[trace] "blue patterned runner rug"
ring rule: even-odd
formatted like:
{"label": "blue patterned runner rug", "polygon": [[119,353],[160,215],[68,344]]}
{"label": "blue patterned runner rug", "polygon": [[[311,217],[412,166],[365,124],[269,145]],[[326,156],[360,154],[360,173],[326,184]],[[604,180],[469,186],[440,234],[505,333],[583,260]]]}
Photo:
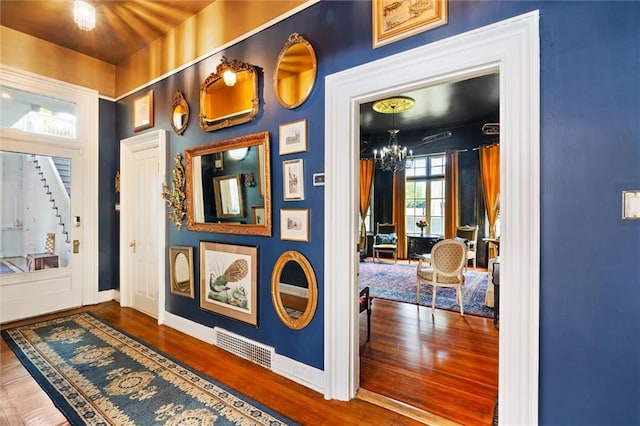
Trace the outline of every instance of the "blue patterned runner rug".
{"label": "blue patterned runner rug", "polygon": [[283,425],[295,423],[233,390],[203,375],[105,323],[88,313],[82,313],[2,331],[2,336],[34,378],[73,425]]}

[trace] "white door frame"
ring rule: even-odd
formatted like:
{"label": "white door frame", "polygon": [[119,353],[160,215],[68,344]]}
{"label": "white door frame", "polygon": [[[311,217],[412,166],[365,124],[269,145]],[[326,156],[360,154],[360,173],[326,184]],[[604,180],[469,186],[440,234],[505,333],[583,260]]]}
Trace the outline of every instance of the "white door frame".
{"label": "white door frame", "polygon": [[501,239],[502,279],[515,285],[501,286],[501,318],[499,354],[499,417],[502,424],[536,424],[538,419],[540,226],[540,175],[539,152],[540,141],[539,12],[535,11],[523,15],[331,75],[326,77],[325,122],[325,277],[325,398],[345,400],[353,398],[359,386],[359,336],[357,300],[358,288],[358,262],[356,250],[358,240],[359,104],[417,87],[438,84],[454,79],[469,78],[495,71],[500,72],[501,172]]}
{"label": "white door frame", "polygon": [[136,214],[134,206],[132,186],[127,182],[131,173],[131,167],[135,167],[134,156],[135,152],[158,148],[158,172],[156,176],[150,176],[156,181],[159,200],[159,208],[155,210],[157,214],[157,223],[161,225],[158,229],[158,323],[162,324],[164,320],[165,293],[164,284],[166,276],[165,269],[166,239],[166,224],[165,215],[166,209],[161,198],[162,184],[166,174],[167,146],[167,132],[163,129],[144,133],[121,140],[120,145],[120,305],[126,307],[131,307],[133,297],[132,292],[134,287],[126,280],[130,266],[125,255],[130,249],[127,243],[131,240],[130,231],[133,222],[131,218]]}
{"label": "white door frame", "polygon": [[[99,256],[98,223],[98,145],[99,141],[98,134],[99,112],[97,91],[0,64],[0,84],[10,87],[75,103],[77,125],[75,138],[66,138],[36,134],[10,129],[0,129],[1,149],[19,152],[36,151],[49,155],[64,155],[65,148],[78,151],[76,168],[80,170],[81,175],[74,174],[73,182],[74,188],[81,186],[81,192],[72,201],[72,216],[80,216],[80,227],[71,227],[70,238],[80,240],[80,250],[78,254],[72,254],[72,265],[80,265],[81,269],[79,276],[81,292],[80,303],[87,306],[98,302],[98,262]],[[3,282],[24,282],[29,280],[28,274],[21,276],[15,275],[3,278]],[[52,278],[64,272],[51,270]],[[39,275],[43,282],[48,281],[43,272]]]}

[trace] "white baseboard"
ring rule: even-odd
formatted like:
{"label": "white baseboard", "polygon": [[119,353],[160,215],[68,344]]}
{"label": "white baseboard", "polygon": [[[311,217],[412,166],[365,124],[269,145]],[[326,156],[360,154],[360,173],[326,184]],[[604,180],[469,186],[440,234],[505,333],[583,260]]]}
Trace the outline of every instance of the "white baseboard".
{"label": "white baseboard", "polygon": [[119,302],[120,298],[120,292],[119,290],[111,289],[112,290],[99,291],[98,294],[97,303],[101,303],[109,301],[114,300]]}
{"label": "white baseboard", "polygon": [[[276,353],[272,361],[272,371],[284,377],[311,389],[324,394],[324,386],[325,380],[323,371],[278,354]],[[203,325],[165,311],[163,324],[207,343],[213,344],[214,335],[213,328],[209,327]]]}
{"label": "white baseboard", "polygon": [[274,356],[272,364],[272,371],[284,377],[318,392],[324,394],[324,384],[325,382],[324,371],[315,368],[278,354],[276,353]]}

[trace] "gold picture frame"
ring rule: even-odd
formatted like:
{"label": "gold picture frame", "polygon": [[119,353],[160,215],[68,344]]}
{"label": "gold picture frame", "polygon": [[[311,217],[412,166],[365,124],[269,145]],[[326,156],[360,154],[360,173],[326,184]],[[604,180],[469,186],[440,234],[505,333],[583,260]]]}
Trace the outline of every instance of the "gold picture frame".
{"label": "gold picture frame", "polygon": [[147,93],[135,99],[133,103],[133,130],[137,132],[138,131],[154,127],[154,105],[153,90],[149,90]]}
{"label": "gold picture frame", "polygon": [[200,255],[200,307],[205,310],[220,314],[252,325],[257,326],[257,280],[258,258],[256,246],[246,246],[200,241],[199,245]]}
{"label": "gold picture frame", "polygon": [[171,293],[195,299],[193,264],[193,248],[188,246],[171,246],[169,250],[170,278],[171,288]]}
{"label": "gold picture frame", "polygon": [[373,30],[373,47],[376,48],[414,35],[446,24],[448,20],[448,0],[412,0],[407,2],[395,0],[372,0]]}

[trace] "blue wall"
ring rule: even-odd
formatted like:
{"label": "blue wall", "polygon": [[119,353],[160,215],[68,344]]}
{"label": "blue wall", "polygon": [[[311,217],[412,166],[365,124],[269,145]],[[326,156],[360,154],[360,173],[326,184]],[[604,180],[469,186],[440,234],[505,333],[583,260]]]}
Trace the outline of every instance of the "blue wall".
{"label": "blue wall", "polygon": [[[540,424],[640,424],[640,221],[622,221],[620,209],[622,189],[640,189],[640,2],[579,2],[449,1],[449,24],[377,49],[371,47],[371,9],[369,1],[324,1],[226,50],[224,55],[261,67],[261,112],[253,122],[205,134],[197,124],[199,85],[219,64],[222,52],[154,85],[156,127],[172,131],[167,119],[175,90],[183,90],[192,110],[191,120],[183,137],[171,132],[168,168],[172,167],[172,155],[189,147],[267,130],[271,133],[272,160],[273,238],[178,231],[167,223],[169,245],[191,245],[197,250],[199,240],[259,246],[259,326],[255,328],[199,309],[197,301],[172,295],[166,287],[167,310],[208,326],[217,325],[275,347],[279,353],[318,368],[323,369],[324,274],[323,270],[324,196],[322,187],[312,187],[310,177],[324,169],[324,79],[326,75],[537,9],[540,13],[541,63],[541,219]],[[299,250],[310,260],[318,278],[320,298],[316,314],[310,326],[300,331],[289,330],[277,319],[270,297],[270,274],[276,259],[284,250]],[[297,110],[284,110],[275,99],[271,82],[277,55],[291,32],[299,32],[314,44],[319,62],[319,76],[311,98]],[[311,233],[309,243],[281,241],[278,216],[280,208],[310,208]],[[278,124],[307,118],[310,138],[308,152],[279,157],[277,148]],[[304,158],[306,180],[305,201],[283,202],[282,160]],[[131,121],[132,96],[117,104],[118,140],[133,135]]]}

